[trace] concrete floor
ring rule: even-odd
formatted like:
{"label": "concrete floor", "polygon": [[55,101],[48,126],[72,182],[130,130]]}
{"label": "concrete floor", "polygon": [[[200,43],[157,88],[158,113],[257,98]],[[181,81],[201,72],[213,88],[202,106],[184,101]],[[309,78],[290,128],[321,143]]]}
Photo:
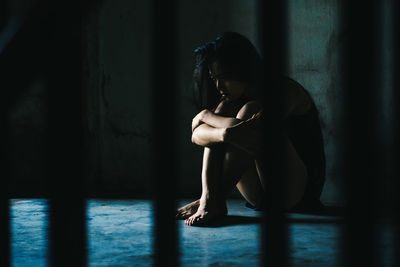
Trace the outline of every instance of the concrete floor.
{"label": "concrete floor", "polygon": [[[147,200],[89,200],[88,205],[88,244],[89,266],[149,266],[152,262],[152,209],[151,202]],[[260,234],[260,212],[253,211],[244,207],[244,200],[228,200],[229,217],[220,224],[213,227],[187,227],[182,220],[178,222],[180,233],[181,262],[183,266],[257,266],[260,258],[260,247],[258,238]],[[293,266],[337,266],[340,249],[339,238],[341,223],[341,217],[292,214],[288,214],[290,239],[290,259]],[[11,200],[12,261],[13,266],[46,266],[47,248],[46,234],[47,224],[47,200]],[[391,266],[389,249],[391,245],[388,238],[384,238],[381,245],[382,251],[385,255],[385,266]]]}

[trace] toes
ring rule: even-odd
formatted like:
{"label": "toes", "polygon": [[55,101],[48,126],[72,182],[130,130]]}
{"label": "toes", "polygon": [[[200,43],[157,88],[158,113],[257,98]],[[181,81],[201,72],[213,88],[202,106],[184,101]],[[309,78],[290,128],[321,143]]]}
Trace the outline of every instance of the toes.
{"label": "toes", "polygon": [[193,217],[189,217],[189,218],[185,220],[185,224],[191,226],[193,223]]}
{"label": "toes", "polygon": [[193,216],[193,212],[185,211],[183,211],[176,214],[176,219],[182,220],[184,219],[188,219],[192,214]]}

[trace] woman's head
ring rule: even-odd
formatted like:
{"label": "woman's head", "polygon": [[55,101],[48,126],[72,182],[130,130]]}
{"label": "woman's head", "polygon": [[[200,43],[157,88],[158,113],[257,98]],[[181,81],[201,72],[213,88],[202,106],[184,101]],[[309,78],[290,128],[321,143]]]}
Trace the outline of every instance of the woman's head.
{"label": "woman's head", "polygon": [[254,89],[259,88],[262,82],[262,60],[256,49],[247,38],[237,33],[231,32],[227,32],[218,36],[216,40],[205,44],[195,49],[196,65],[194,72],[194,89],[199,107],[202,108],[210,108],[215,105],[221,97],[230,100],[235,100],[244,94],[249,98],[255,98]]}

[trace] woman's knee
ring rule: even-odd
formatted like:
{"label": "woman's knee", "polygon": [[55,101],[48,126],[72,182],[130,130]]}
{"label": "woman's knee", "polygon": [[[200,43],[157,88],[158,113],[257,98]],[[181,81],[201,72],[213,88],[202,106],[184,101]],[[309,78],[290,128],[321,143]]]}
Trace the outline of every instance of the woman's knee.
{"label": "woman's knee", "polygon": [[236,117],[237,119],[244,120],[250,119],[253,115],[260,111],[261,108],[259,104],[254,101],[252,101],[247,103],[237,112]]}

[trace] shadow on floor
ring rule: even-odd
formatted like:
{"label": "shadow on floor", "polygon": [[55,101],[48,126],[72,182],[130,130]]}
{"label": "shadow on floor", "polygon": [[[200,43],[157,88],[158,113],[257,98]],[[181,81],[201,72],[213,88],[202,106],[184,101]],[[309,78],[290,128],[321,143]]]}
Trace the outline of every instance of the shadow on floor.
{"label": "shadow on floor", "polygon": [[196,225],[199,227],[220,227],[236,225],[240,225],[257,224],[262,223],[263,219],[262,217],[247,216],[231,215],[227,215],[227,216],[214,220],[210,222],[205,225]]}
{"label": "shadow on floor", "polygon": [[[322,209],[317,211],[307,210],[309,211],[299,211],[287,213],[287,223],[292,224],[334,224],[343,222],[344,211],[343,207],[326,206]],[[251,216],[228,215],[228,216],[221,218],[215,220],[204,225],[196,225],[199,227],[212,227],[210,228],[229,226],[237,225],[260,224],[264,221],[262,216],[255,217]]]}
{"label": "shadow on floor", "polygon": [[306,210],[294,211],[290,213],[303,214],[310,215],[325,216],[329,216],[342,217],[346,214],[345,213],[344,207],[334,206],[324,206],[316,210]]}
{"label": "shadow on floor", "polygon": [[343,218],[327,218],[325,217],[317,218],[313,217],[315,218],[287,218],[287,223],[292,224],[339,224],[344,222]]}

